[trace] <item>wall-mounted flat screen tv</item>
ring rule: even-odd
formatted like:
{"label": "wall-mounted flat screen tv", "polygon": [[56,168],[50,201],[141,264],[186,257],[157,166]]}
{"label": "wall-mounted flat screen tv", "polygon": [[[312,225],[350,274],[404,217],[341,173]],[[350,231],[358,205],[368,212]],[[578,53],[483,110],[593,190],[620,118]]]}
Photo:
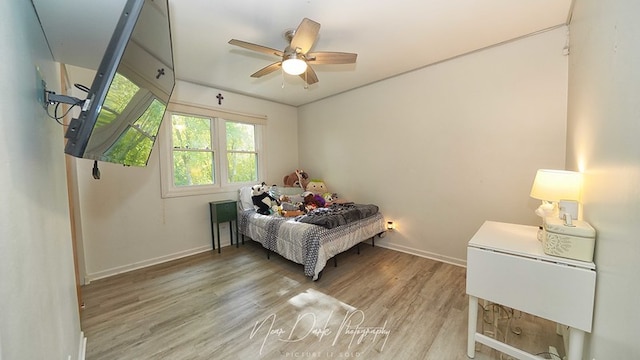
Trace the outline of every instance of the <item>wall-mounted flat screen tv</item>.
{"label": "wall-mounted flat screen tv", "polygon": [[156,139],[164,113],[175,83],[168,4],[166,0],[127,0],[124,8],[95,76],[79,116],[71,120],[65,136],[68,140],[65,147],[65,153],[76,157],[135,166],[146,166]]}

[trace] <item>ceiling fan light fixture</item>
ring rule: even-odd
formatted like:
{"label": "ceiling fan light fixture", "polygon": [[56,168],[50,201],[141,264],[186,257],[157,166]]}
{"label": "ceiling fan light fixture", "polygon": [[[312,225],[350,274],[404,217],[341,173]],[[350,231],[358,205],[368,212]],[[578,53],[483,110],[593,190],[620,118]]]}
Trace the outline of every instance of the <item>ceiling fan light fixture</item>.
{"label": "ceiling fan light fixture", "polygon": [[305,83],[305,87],[314,84],[318,82],[318,78],[313,66],[327,64],[354,64],[358,55],[354,53],[336,52],[309,52],[315,44],[319,34],[320,24],[305,17],[296,29],[286,31],[284,35],[289,44],[283,51],[277,50],[272,48],[235,39],[230,39],[229,44],[271,56],[276,55],[280,60],[264,67],[249,76],[253,78],[259,78],[282,69],[282,74],[301,76]]}
{"label": "ceiling fan light fixture", "polygon": [[307,64],[304,60],[297,57],[296,54],[292,54],[286,58],[282,63],[282,67],[285,73],[292,75],[299,75],[305,72],[307,68]]}

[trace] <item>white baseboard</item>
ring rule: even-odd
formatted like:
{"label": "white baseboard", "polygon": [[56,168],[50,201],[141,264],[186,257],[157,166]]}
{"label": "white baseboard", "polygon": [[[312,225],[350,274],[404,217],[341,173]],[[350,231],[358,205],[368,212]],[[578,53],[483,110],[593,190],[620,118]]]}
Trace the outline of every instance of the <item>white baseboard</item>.
{"label": "white baseboard", "polygon": [[80,333],[80,339],[78,355],[78,360],[85,360],[86,354],[86,349],[87,339],[84,335],[84,334],[82,330]]}
{"label": "white baseboard", "polygon": [[93,273],[87,274],[85,277],[85,284],[88,284],[92,281],[139,269],[181,258],[212,250],[212,246],[203,246],[201,247],[187,250],[176,253],[154,258],[131,264],[121,266]]}
{"label": "white baseboard", "polygon": [[422,250],[404,246],[396,244],[389,242],[384,239],[380,239],[375,242],[375,246],[377,246],[413,255],[434,260],[462,267],[466,267],[466,261],[461,259],[445,256],[429,252]]}
{"label": "white baseboard", "polygon": [[[143,261],[88,274],[85,277],[85,285],[92,281],[105,278],[119,274],[178,259],[185,257],[212,250],[212,246],[205,246],[196,248]],[[466,261],[461,259],[454,258],[396,244],[389,242],[384,239],[380,239],[375,242],[376,246],[413,255],[438,261],[462,267],[466,267]]]}

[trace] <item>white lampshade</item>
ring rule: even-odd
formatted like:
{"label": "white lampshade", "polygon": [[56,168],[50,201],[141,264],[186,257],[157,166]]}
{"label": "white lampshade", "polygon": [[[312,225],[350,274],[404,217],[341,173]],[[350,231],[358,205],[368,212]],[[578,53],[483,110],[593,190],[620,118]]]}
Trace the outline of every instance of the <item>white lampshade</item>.
{"label": "white lampshade", "polygon": [[530,196],[536,199],[553,202],[558,202],[561,200],[580,201],[582,184],[582,174],[578,172],[561,170],[540,169],[537,172],[531,191]]}
{"label": "white lampshade", "polygon": [[292,75],[299,75],[305,72],[307,68],[307,63],[303,59],[299,59],[296,54],[292,54],[282,62],[282,67],[285,73]]}

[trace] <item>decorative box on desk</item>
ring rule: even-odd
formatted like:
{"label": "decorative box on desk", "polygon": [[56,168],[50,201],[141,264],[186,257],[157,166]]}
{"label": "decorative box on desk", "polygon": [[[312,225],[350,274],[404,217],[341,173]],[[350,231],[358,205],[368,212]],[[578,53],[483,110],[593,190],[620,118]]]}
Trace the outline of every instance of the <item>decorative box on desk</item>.
{"label": "decorative box on desk", "polygon": [[471,358],[475,357],[475,345],[476,341],[519,359],[540,359],[538,357],[477,332],[478,297],[480,298],[562,324],[570,327],[569,338],[568,360],[582,360],[584,334],[591,331],[596,278],[595,263],[580,261],[553,256],[544,253],[541,242],[537,240],[538,227],[487,221],[480,228],[469,242],[467,250],[467,293],[469,297],[468,340],[467,356]]}
{"label": "decorative box on desk", "polygon": [[544,231],[542,239],[543,249],[546,254],[572,259],[589,262],[593,260],[596,233],[594,228],[585,221],[573,220],[570,226],[567,226],[563,220],[556,217],[546,217],[544,224]]}
{"label": "decorative box on desk", "polygon": [[[216,250],[215,242],[217,233],[218,253],[222,252],[221,251],[219,223],[229,222],[230,238],[231,245],[233,242],[233,231],[232,226],[235,222],[236,234],[236,246],[239,246],[238,236],[237,209],[237,201],[233,200],[225,200],[221,201],[209,202],[210,208],[212,239],[213,250]],[[215,232],[214,229],[214,224],[215,226]]]}

